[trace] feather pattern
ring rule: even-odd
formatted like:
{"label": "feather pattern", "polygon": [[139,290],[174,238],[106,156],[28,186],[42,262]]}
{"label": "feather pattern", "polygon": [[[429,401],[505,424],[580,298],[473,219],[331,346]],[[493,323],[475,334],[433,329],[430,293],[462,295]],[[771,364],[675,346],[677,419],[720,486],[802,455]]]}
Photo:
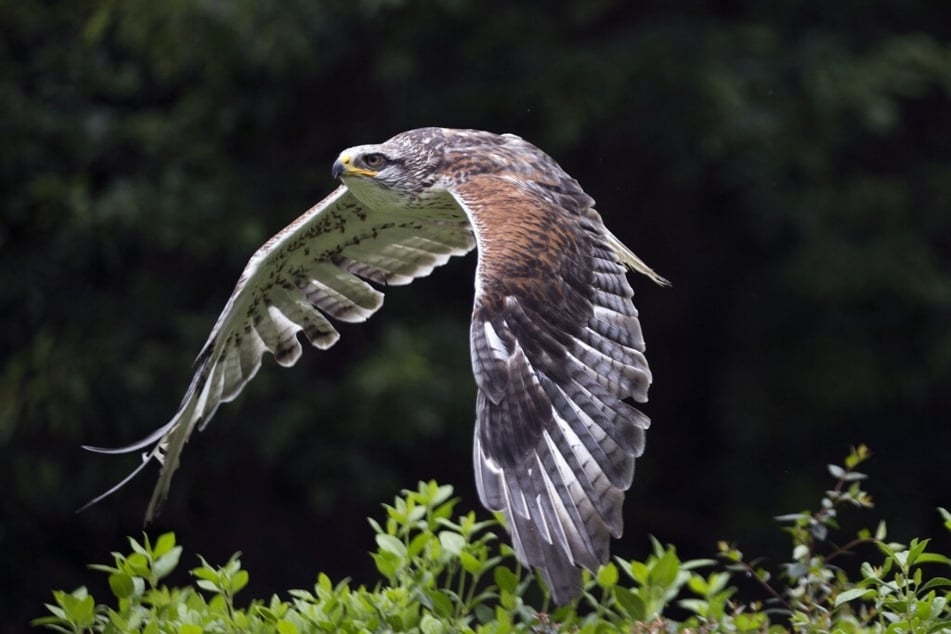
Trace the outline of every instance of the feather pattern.
{"label": "feather pattern", "polygon": [[[233,400],[256,374],[267,351],[284,367],[295,365],[303,351],[297,334],[302,332],[309,343],[322,350],[331,347],[340,337],[328,317],[345,322],[364,322],[382,306],[383,294],[361,278],[380,284],[404,284],[427,274],[453,257],[469,252],[475,246],[470,226],[460,208],[450,203],[415,212],[397,207],[370,208],[362,203],[343,185],[264,244],[250,260],[197,359],[195,373],[178,411],[167,424],[140,441],[117,449],[86,447],[101,453],[125,453],[147,449],[144,461],[158,460],[163,466],[146,514],[146,522],[154,518],[166,496],[182,450],[195,427],[204,428],[221,403]],[[121,487],[125,481],[88,503],[92,505]]]}
{"label": "feather pattern", "polygon": [[452,190],[472,221],[479,249],[478,280],[471,330],[473,370],[479,387],[473,457],[481,502],[505,515],[519,559],[539,569],[558,604],[569,600],[580,592],[581,568],[595,569],[608,560],[610,539],[622,535],[622,500],[633,479],[635,459],[642,454],[649,419],[625,400],[645,401],[651,377],[644,353],[644,341],[625,271],[640,261],[619,248],[579,185],[543,154],[537,158],[536,171],[518,182],[492,173],[473,176]]}
{"label": "feather pattern", "polygon": [[[344,184],[268,241],[251,258],[198,357],[196,371],[177,412],[167,424],[140,441],[119,449],[94,449],[108,453],[145,450],[144,460],[164,463],[145,517],[151,519],[166,496],[181,452],[194,428],[206,425],[221,403],[233,400],[256,373],[266,352],[282,366],[294,365],[303,352],[299,332],[314,348],[329,349],[340,337],[331,320],[358,323],[373,315],[384,302],[378,286],[407,284],[478,245],[479,254],[470,341],[473,371],[478,387],[473,452],[477,489],[484,506],[503,513],[517,555],[525,564],[539,568],[556,602],[563,603],[580,593],[581,567],[593,570],[608,559],[610,539],[622,535],[622,500],[634,477],[635,459],[643,453],[649,419],[627,401],[645,402],[651,380],[641,328],[626,273],[630,269],[667,284],[605,227],[589,195],[546,154],[515,135],[424,127],[397,135],[383,144],[359,146],[343,151],[332,169]],[[117,490],[143,466],[91,504]]]}

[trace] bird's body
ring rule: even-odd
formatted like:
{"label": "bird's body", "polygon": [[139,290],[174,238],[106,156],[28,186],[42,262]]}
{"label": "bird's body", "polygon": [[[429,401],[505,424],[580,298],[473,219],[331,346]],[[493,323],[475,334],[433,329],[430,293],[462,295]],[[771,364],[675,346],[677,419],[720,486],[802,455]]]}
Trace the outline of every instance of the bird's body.
{"label": "bird's body", "polygon": [[651,378],[631,289],[625,274],[628,267],[664,282],[605,228],[591,198],[548,155],[515,135],[427,127],[400,134],[381,144],[357,146],[341,153],[332,170],[345,183],[263,245],[252,257],[198,358],[196,373],[174,419],[142,441],[111,453],[148,448],[145,463],[154,457],[164,465],[146,516],[150,519],[166,496],[183,447],[195,426],[205,426],[221,402],[233,400],[256,372],[266,350],[283,366],[293,365],[302,353],[298,331],[316,348],[329,348],[340,336],[327,317],[342,321],[364,321],[380,307],[384,295],[371,285],[403,285],[477,246],[479,255],[470,342],[474,375],[478,386],[473,453],[480,500],[490,509],[503,512],[519,559],[541,570],[557,603],[568,601],[580,590],[580,567],[594,569],[607,560],[610,538],[621,536],[623,496],[632,481],[635,458],[642,453],[648,418],[625,401],[645,402]]}

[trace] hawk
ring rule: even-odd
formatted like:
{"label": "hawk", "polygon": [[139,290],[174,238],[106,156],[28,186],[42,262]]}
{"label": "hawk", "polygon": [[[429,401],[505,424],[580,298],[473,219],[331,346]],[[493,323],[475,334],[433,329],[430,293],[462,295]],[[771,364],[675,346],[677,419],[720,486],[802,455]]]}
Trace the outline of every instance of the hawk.
{"label": "hawk", "polygon": [[519,560],[540,570],[557,604],[568,602],[581,591],[581,568],[593,570],[608,560],[610,539],[622,535],[622,500],[633,479],[635,460],[643,451],[649,419],[628,401],[646,402],[651,375],[626,269],[638,271],[660,284],[668,283],[611,234],[594,208],[594,200],[548,155],[516,135],[440,128],[405,131],[380,144],[355,146],[340,153],[331,172],[343,184],[266,242],[249,260],[197,359],[195,374],[173,419],[141,441],[119,449],[87,448],[98,452],[121,453],[145,450],[142,466],[92,504],[118,489],[154,459],[163,465],[146,514],[149,522],[165,499],[184,446],[192,432],[207,425],[220,404],[235,399],[259,369],[266,351],[282,366],[293,366],[303,352],[299,332],[315,348],[328,349],[340,338],[331,321],[362,322],[378,311],[384,299],[379,287],[406,284],[476,247],[478,254],[470,342],[472,368],[478,388],[472,453],[480,502],[503,515]]}

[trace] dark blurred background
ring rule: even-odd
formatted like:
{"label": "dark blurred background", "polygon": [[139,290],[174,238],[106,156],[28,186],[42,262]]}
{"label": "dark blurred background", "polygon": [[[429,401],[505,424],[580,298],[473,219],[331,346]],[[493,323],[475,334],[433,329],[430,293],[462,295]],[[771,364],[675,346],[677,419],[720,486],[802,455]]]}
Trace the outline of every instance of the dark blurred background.
{"label": "dark blurred background", "polygon": [[[679,546],[682,556],[710,556],[721,538],[774,565],[790,553],[771,516],[815,506],[829,479],[824,468],[864,441],[876,455],[866,466],[877,509],[846,520],[851,529],[887,518],[893,539],[943,535],[934,507],[951,505],[948,470],[951,357],[951,17],[944,1],[629,2],[624,0],[493,3],[476,0],[168,0],[79,0],[68,2],[0,2],[0,333],[0,629],[19,629],[42,612],[50,590],[85,584],[105,600],[103,576],[85,569],[138,536],[155,469],[80,516],[73,510],[120,479],[138,460],[85,454],[79,444],[118,445],[141,437],[171,416],[190,378],[191,364],[248,257],[261,242],[331,190],[330,164],[344,146],[381,141],[404,129],[437,124],[518,133],[546,150],[595,197],[608,226],[674,285],[666,290],[632,277],[656,381],[646,410],[655,422],[626,507],[626,532],[613,551],[643,558],[650,534]],[[367,325],[342,325],[342,341],[328,353],[309,351],[294,369],[279,369],[269,357],[255,382],[188,445],[164,513],[149,534],[173,529],[189,553],[181,567],[192,568],[195,551],[218,563],[242,549],[255,596],[312,584],[318,571],[371,581],[371,531],[364,520],[402,488],[431,477],[455,486],[465,508],[478,508],[470,465],[474,396],[467,337],[475,258],[469,256],[406,288],[391,289],[383,309]]]}

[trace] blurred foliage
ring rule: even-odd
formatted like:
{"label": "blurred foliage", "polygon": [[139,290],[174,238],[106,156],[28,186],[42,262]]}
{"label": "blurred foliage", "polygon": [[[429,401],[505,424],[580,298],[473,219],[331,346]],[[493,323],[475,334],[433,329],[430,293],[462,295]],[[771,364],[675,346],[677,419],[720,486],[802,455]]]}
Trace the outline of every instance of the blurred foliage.
{"label": "blurred foliage", "polygon": [[[803,466],[823,464],[832,448],[864,439],[877,448],[889,481],[878,501],[902,522],[893,532],[932,533],[934,506],[945,505],[951,381],[951,25],[941,2],[626,3],[622,1],[483,4],[474,0],[234,0],[79,0],[75,2],[0,2],[0,186],[4,195],[0,221],[0,482],[0,549],[3,553],[2,618],[22,624],[50,582],[69,587],[93,552],[114,548],[139,528],[150,475],[80,517],[71,513],[133,465],[82,453],[79,443],[120,444],[142,436],[170,416],[188,381],[191,363],[251,251],[331,188],[329,166],[339,149],[428,124],[517,132],[552,154],[595,197],[611,229],[675,285],[667,291],[634,280],[656,382],[647,411],[656,422],[626,510],[631,545],[647,531],[700,553],[725,534],[766,547],[761,509],[798,507],[816,484]],[[351,575],[362,550],[346,539],[329,550],[316,535],[351,535],[379,497],[404,482],[434,477],[471,490],[470,448],[473,395],[466,338],[474,266],[470,257],[387,297],[387,307],[368,324],[343,328],[341,344],[286,371],[269,362],[243,396],[190,444],[161,523],[211,559],[263,542],[270,550],[246,556],[262,588],[312,583],[300,543],[314,543],[313,559]]]}
{"label": "blurred foliage", "polygon": [[[279,632],[405,632],[414,634],[530,632],[596,634],[605,632],[668,633],[752,632],[778,634],[945,632],[951,627],[951,580],[940,573],[951,564],[951,557],[929,549],[929,539],[913,539],[907,544],[888,542],[884,520],[874,532],[861,528],[849,542],[837,546],[839,510],[845,507],[871,508],[871,496],[861,486],[867,476],[855,469],[870,456],[864,444],[850,452],[843,465],[827,465],[835,484],[822,498],[818,509],[779,517],[792,539],[792,559],[776,577],[725,542],[720,544],[720,564],[711,559],[681,560],[676,549],[651,538],[652,552],[644,560],[617,558],[584,575],[581,595],[566,605],[555,607],[545,586],[519,565],[510,546],[499,542],[499,518],[479,522],[472,511],[452,519],[457,502],[451,486],[420,482],[415,490],[405,490],[386,509],[385,521],[370,520],[377,548],[370,553],[380,577],[372,586],[355,586],[347,579],[334,584],[326,573],[318,573],[312,590],[292,589],[286,601],[277,594],[242,605],[234,600],[251,578],[235,553],[224,566],[215,567],[199,556],[200,566],[189,571],[196,581],[183,588],[167,586],[163,580],[179,565],[183,549],[170,532],[155,541],[128,539],[133,553],[112,552],[114,564],[89,566],[108,575],[108,587],[116,602],[98,604],[84,585],[71,592],[54,591],[48,613],[32,622],[60,632]],[[861,554],[863,560],[856,573],[841,568],[840,559]],[[951,512],[938,508],[946,529],[951,530]],[[741,588],[733,584],[742,579],[756,579],[755,586]]]}

